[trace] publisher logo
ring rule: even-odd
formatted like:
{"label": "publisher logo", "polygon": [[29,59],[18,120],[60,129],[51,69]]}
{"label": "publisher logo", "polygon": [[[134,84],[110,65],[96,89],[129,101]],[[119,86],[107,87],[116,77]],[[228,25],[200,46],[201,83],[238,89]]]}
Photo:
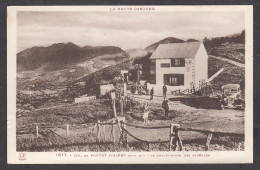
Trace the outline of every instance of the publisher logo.
{"label": "publisher logo", "polygon": [[18,159],[21,160],[26,160],[26,153],[18,153]]}

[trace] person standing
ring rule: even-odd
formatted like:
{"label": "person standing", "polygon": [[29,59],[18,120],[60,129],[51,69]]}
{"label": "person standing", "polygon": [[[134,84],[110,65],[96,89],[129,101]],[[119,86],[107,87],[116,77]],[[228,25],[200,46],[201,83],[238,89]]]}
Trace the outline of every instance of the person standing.
{"label": "person standing", "polygon": [[149,108],[148,103],[149,102],[145,102],[143,107],[144,111],[148,111]]}
{"label": "person standing", "polygon": [[163,90],[163,97],[165,98],[166,97],[167,89],[166,85],[164,83]]}
{"label": "person standing", "polygon": [[153,86],[150,92],[150,100],[153,100],[154,90]]}
{"label": "person standing", "polygon": [[143,124],[147,124],[148,123],[149,109],[148,102],[145,102],[143,108],[143,113],[144,111],[143,116]]}
{"label": "person standing", "polygon": [[164,109],[165,117],[168,118],[168,114],[169,110],[168,100],[164,99],[164,101],[162,103],[162,108]]}

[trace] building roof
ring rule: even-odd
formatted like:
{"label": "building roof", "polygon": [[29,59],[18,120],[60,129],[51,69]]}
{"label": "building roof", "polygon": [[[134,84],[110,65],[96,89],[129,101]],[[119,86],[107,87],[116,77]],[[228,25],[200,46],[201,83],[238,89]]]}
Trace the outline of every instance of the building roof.
{"label": "building roof", "polygon": [[183,43],[177,43],[163,44],[159,44],[159,45],[150,58],[151,59],[161,59],[180,58],[195,58],[196,55],[199,48],[202,43],[200,42],[187,42]]}

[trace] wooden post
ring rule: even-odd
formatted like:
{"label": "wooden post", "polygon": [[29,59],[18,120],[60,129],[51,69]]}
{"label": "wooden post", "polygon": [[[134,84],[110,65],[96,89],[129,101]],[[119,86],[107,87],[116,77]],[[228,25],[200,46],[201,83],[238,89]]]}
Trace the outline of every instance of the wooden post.
{"label": "wooden post", "polygon": [[176,150],[178,145],[179,145],[181,151],[182,149],[182,142],[179,136],[179,129],[180,125],[178,124],[171,124],[171,125],[173,129],[174,134],[175,132],[174,137],[174,142],[173,140],[174,144],[173,142],[174,146],[174,152]]}
{"label": "wooden post", "polygon": [[117,118],[116,108],[115,103],[115,99],[112,101],[113,105],[114,117]]}
{"label": "wooden post", "polygon": [[123,130],[122,127],[125,128],[124,124],[121,123],[124,122],[125,122],[125,117],[117,117],[118,124],[120,132],[119,145],[122,140],[123,145],[124,143],[124,134],[123,136],[124,132]]}
{"label": "wooden post", "polygon": [[181,139],[179,135],[179,130],[180,124],[175,124],[171,123],[170,134],[170,141],[169,148],[170,152],[172,149],[172,145],[174,145],[174,149],[173,150],[175,151],[177,147],[178,144],[179,146],[181,151],[182,149],[183,148]]}
{"label": "wooden post", "polygon": [[101,136],[103,137],[102,140],[104,143],[106,140],[106,125],[103,125],[102,128],[103,135]]}
{"label": "wooden post", "polygon": [[100,120],[98,120],[97,123],[97,137],[96,141],[99,142],[100,142],[101,134],[101,129]]}
{"label": "wooden post", "polygon": [[126,82],[124,82],[124,86],[123,90],[124,96],[127,90],[127,86]]}
{"label": "wooden post", "polygon": [[111,126],[111,134],[110,138],[111,142],[113,142],[114,145],[115,143],[115,124],[116,120],[114,118],[112,123],[114,124]]}
{"label": "wooden post", "polygon": [[120,113],[122,117],[124,114],[124,99],[122,95],[120,98],[120,107],[121,113]]}
{"label": "wooden post", "polygon": [[66,135],[68,138],[69,134],[69,124],[67,124],[66,127]]}
{"label": "wooden post", "polygon": [[176,145],[178,143],[180,150],[181,152],[183,148],[182,142],[180,137],[179,132],[180,125],[178,123],[174,128],[175,132],[175,136],[177,143],[176,141]]}
{"label": "wooden post", "polygon": [[[123,146],[128,148],[128,137],[127,133],[123,133],[124,144],[125,145]],[[126,130],[127,129],[127,125],[123,124],[123,126]],[[123,120],[123,122],[126,122],[126,120]]]}
{"label": "wooden post", "polygon": [[36,136],[38,139],[39,136],[38,125],[36,125]]}
{"label": "wooden post", "polygon": [[173,140],[173,124],[171,124],[170,130],[170,134],[169,147],[169,151],[171,151]]}
{"label": "wooden post", "polygon": [[211,128],[209,131],[210,131],[208,134],[206,142],[206,146],[205,150],[208,151],[209,149],[210,142],[212,138],[214,130],[214,129]]}

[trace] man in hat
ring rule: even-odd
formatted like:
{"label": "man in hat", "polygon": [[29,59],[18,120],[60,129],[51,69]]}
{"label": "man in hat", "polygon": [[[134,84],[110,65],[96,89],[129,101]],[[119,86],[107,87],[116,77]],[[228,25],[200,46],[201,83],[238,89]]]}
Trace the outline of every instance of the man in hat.
{"label": "man in hat", "polygon": [[163,90],[163,97],[165,98],[166,97],[167,89],[166,85],[164,83]]}
{"label": "man in hat", "polygon": [[168,118],[168,116],[169,108],[168,101],[165,97],[164,100],[162,103],[162,108],[164,109],[165,117]]}

